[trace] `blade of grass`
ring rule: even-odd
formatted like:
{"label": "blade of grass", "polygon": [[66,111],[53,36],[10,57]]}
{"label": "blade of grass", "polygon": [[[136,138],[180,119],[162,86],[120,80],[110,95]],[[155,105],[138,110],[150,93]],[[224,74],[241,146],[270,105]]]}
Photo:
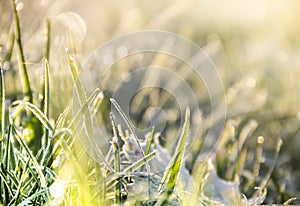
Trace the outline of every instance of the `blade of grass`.
{"label": "blade of grass", "polygon": [[55,130],[58,128],[63,128],[65,124],[68,113],[69,115],[70,109],[70,105],[68,105],[60,115],[59,115],[55,125]]}
{"label": "blade of grass", "polygon": [[[115,169],[115,173],[117,174],[122,171],[120,171],[120,151],[119,144],[116,127],[112,113],[110,113],[111,122],[113,130],[113,137],[111,143],[112,147],[114,151],[114,157]],[[119,204],[122,202],[121,189],[121,181],[118,181],[118,182],[115,187],[115,204]]]}
{"label": "blade of grass", "polygon": [[274,163],[269,169],[267,173],[263,179],[263,180],[260,181],[259,190],[256,190],[256,191],[252,196],[251,198],[254,198],[258,196],[260,192],[264,190],[266,187],[270,178],[271,177],[276,166],[278,161],[278,159],[283,142],[281,138],[279,138],[276,145],[275,149],[276,151]]}
{"label": "blade of grass", "polygon": [[289,205],[294,201],[298,199],[296,197],[292,197],[294,198],[291,198],[287,200],[282,204],[284,205]]}
{"label": "blade of grass", "polygon": [[143,158],[132,164],[123,170],[123,172],[128,173],[128,174],[136,170],[142,166],[147,162],[148,162],[152,159],[157,155],[157,152],[155,151],[153,152],[152,152]]}
{"label": "blade of grass", "polygon": [[47,18],[46,23],[46,40],[47,38],[46,45],[46,50],[45,57],[47,62],[50,62],[50,54],[51,38],[51,22],[49,18]]}
{"label": "blade of grass", "polygon": [[[57,149],[57,147],[53,147],[52,143],[50,141],[49,143],[45,149],[43,148],[40,149],[43,150],[43,155],[40,162],[42,166],[43,165],[48,165],[49,159],[50,161],[53,157]],[[65,135],[70,136],[72,136],[72,134],[70,130],[66,128],[64,128],[56,130],[54,134],[53,135],[51,140],[53,140],[53,141],[57,139],[61,136]],[[47,167],[43,168],[46,169]]]}
{"label": "blade of grass", "polygon": [[17,159],[15,155],[14,148],[12,140],[12,128],[13,127],[9,126],[9,130],[8,135],[9,139],[7,141],[7,145],[6,164],[7,162],[6,169],[9,170],[14,169],[16,166],[16,159]]}
{"label": "blade of grass", "polygon": [[[93,93],[88,99],[86,103],[82,106],[75,116],[71,121],[67,127],[67,131],[71,134],[74,134],[75,129],[78,125],[79,123],[82,119],[85,113],[89,109],[89,105],[91,105],[91,104],[99,93],[100,90],[98,89],[96,89]],[[114,172],[114,171],[110,166],[107,161],[103,161],[107,167],[110,172]],[[61,115],[61,119],[65,119],[64,118],[63,116],[66,116],[67,110],[64,111],[65,115],[62,116]],[[53,150],[56,151],[57,149],[56,145]],[[70,145],[72,145],[72,143],[67,143]],[[99,154],[99,156],[101,160],[101,156]],[[60,120],[63,121],[65,120]],[[74,141],[74,138],[73,139]]]}
{"label": "blade of grass", "polygon": [[[1,159],[0,168],[0,172],[5,171],[7,170],[8,164],[7,166],[8,161],[9,147],[9,140],[10,139],[6,138],[5,139],[1,141],[1,145],[3,143],[5,144],[3,149],[4,151],[2,152],[1,150]],[[8,198],[9,200],[9,191],[7,190],[11,190],[10,187],[5,186],[7,182],[6,182],[5,178],[5,174],[4,173],[0,179],[1,184],[0,186],[2,191],[1,196],[2,196],[3,204],[7,204],[6,201]],[[10,132],[10,128],[9,130],[8,134]]]}
{"label": "blade of grass", "polygon": [[52,138],[55,139],[62,135],[65,135],[72,136],[72,131],[70,129],[66,128],[63,128],[56,130]]}
{"label": "blade of grass", "polygon": [[132,173],[134,171],[138,169],[142,166],[147,162],[154,158],[157,154],[157,152],[155,151],[151,153],[144,158],[142,158],[129,166],[126,168],[120,173],[115,175],[112,179],[108,181],[106,185],[107,189],[109,189],[114,186],[117,182],[116,180],[120,179],[123,175]]}
{"label": "blade of grass", "polygon": [[6,171],[7,177],[8,177],[10,181],[10,184],[15,190],[15,186],[16,188],[19,184],[18,178],[16,176],[11,169],[10,171]]}
{"label": "blade of grass", "polygon": [[[70,54],[68,50],[67,51],[68,60],[72,75],[73,81],[75,85],[77,96],[78,96],[80,105],[84,105],[85,104],[87,100],[83,85],[80,80],[74,61],[73,57]],[[109,163],[107,163],[105,157],[98,146],[94,141],[94,134],[92,126],[92,120],[91,116],[90,111],[88,108],[84,115],[85,116],[84,120],[85,122],[85,126],[88,137],[88,142],[89,140],[90,144],[96,147],[95,149],[97,149],[95,151],[99,158],[109,167]]]}
{"label": "blade of grass", "polygon": [[[185,121],[183,127],[182,133],[176,148],[173,160],[172,161],[162,180],[162,184],[161,184],[159,189],[160,191],[165,184],[166,184],[167,194],[167,196],[170,196],[175,188],[182,164],[183,156],[184,156],[186,140],[188,135],[189,127],[190,115],[190,111],[188,107],[185,114]],[[167,183],[164,182],[168,181],[167,182]]]}
{"label": "blade of grass", "polygon": [[[50,109],[49,104],[50,106],[50,89],[49,72],[49,68],[50,48],[50,34],[51,24],[49,19],[47,19],[46,24],[46,33],[47,37],[46,46],[46,51],[44,65],[44,73],[43,92],[43,98],[42,105],[43,105],[42,109],[46,118],[49,119],[50,119],[49,111]],[[51,141],[49,141],[49,129],[45,127],[44,128],[44,145],[43,143],[44,151],[44,157],[51,149],[52,151],[51,145]],[[44,159],[43,157],[41,162],[44,162],[45,158]]]}
{"label": "blade of grass", "polygon": [[76,92],[77,94],[81,105],[85,103],[87,98],[86,99],[86,94],[84,90],[83,84],[81,83],[77,69],[75,65],[73,57],[71,55],[67,49],[68,60],[72,75],[73,81],[75,84]]}
{"label": "blade of grass", "polygon": [[3,73],[3,69],[1,63],[0,66],[0,116],[1,114],[0,123],[0,152],[2,148],[2,141],[5,128],[5,87]]}
{"label": "blade of grass", "polygon": [[[5,126],[4,127],[5,121],[5,88],[4,84],[3,71],[1,63],[0,64],[0,116],[1,114],[0,121],[0,156],[1,160],[2,160],[4,160],[3,155],[3,153],[6,153],[1,151],[3,151],[2,149],[4,136],[4,132]],[[2,185],[6,183],[3,183],[2,178],[0,178],[0,190],[2,190]],[[5,197],[5,196],[7,192],[5,190],[3,194],[0,195]],[[0,170],[1,168],[2,170],[2,165],[0,165]],[[1,164],[2,161],[1,161],[0,164]]]}
{"label": "blade of grass", "polygon": [[23,49],[21,36],[20,25],[19,16],[15,0],[12,0],[13,9],[14,13],[15,29],[15,37],[17,42],[18,50],[19,48],[20,67],[20,74],[23,92],[25,96],[25,100],[31,103],[33,103],[33,99],[31,87],[27,71],[25,58]]}
{"label": "blade of grass", "polygon": [[[114,138],[113,136],[112,144],[114,151],[114,157],[115,169],[115,173],[117,173],[117,175],[120,171],[120,154],[118,141],[116,135]],[[115,202],[116,204],[120,204],[122,200],[121,193],[121,183],[120,181],[116,184],[115,189]]]}
{"label": "blade of grass", "polygon": [[145,153],[145,155],[148,155],[151,147],[152,142],[153,142],[154,133],[155,129],[154,131],[154,127],[153,125],[151,133],[150,138],[148,141],[147,146]]}
{"label": "blade of grass", "polygon": [[261,161],[263,152],[263,148],[264,138],[263,136],[259,136],[257,139],[256,146],[256,151],[254,164],[252,173],[254,176],[254,181],[256,181],[259,175],[259,171],[261,166]]}
{"label": "blade of grass", "polygon": [[118,137],[117,132],[116,126],[113,115],[114,114],[110,113],[111,125],[112,125],[113,133],[113,137],[117,138]]}
{"label": "blade of grass", "polygon": [[235,172],[234,173],[240,177],[242,175],[242,171],[243,171],[246,160],[247,155],[247,151],[248,153],[247,149],[242,149],[239,153],[236,166],[235,168]]}
{"label": "blade of grass", "polygon": [[101,104],[104,97],[104,96],[103,92],[100,92],[97,96],[94,102],[93,103],[92,108],[91,106],[92,118],[94,118],[99,109]]}
{"label": "blade of grass", "polygon": [[[50,106],[49,108],[50,102],[50,89],[49,72],[49,63],[47,59],[46,58],[44,65],[44,79],[45,77],[44,86],[44,114],[47,119],[51,118],[50,117],[50,112],[49,114]],[[45,130],[45,135],[48,139],[48,130]]]}
{"label": "blade of grass", "polygon": [[72,134],[79,123],[82,119],[85,114],[88,110],[90,105],[96,97],[100,91],[99,89],[96,89],[83,105],[81,107],[79,111],[77,112],[75,116],[71,121],[67,127],[68,128],[72,131]]}
{"label": "blade of grass", "polygon": [[[43,98],[41,104],[41,109],[43,112],[43,113],[48,120],[50,119],[49,111],[50,97],[50,91],[49,72],[49,64],[47,59],[45,59],[44,62],[44,79],[42,87],[43,89]],[[45,127],[44,128],[44,133],[43,140],[44,138],[43,144],[44,152],[48,152],[50,148],[49,149],[48,144],[52,144],[51,143],[49,139],[49,129]]]}
{"label": "blade of grass", "polygon": [[26,106],[26,108],[30,110],[39,120],[43,125],[45,127],[51,131],[53,134],[54,130],[54,129],[47,117],[43,114],[43,112],[34,105],[28,102],[21,101],[17,101],[13,104],[21,104]]}
{"label": "blade of grass", "polygon": [[[106,187],[107,179],[107,175],[103,172],[101,170],[100,168],[99,175],[100,176],[96,176],[100,178],[98,179],[100,180],[96,181],[100,183],[100,205],[107,205],[106,200],[107,200],[106,198],[106,194],[107,190]],[[93,193],[96,194],[96,193],[97,192]]]}

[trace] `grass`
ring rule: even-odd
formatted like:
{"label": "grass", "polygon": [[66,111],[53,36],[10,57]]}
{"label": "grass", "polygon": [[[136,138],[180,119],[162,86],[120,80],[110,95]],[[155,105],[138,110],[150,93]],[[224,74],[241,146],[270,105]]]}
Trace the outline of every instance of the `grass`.
{"label": "grass", "polygon": [[[3,62],[13,65],[12,71],[19,70],[19,77],[22,87],[22,95],[7,96],[6,88],[8,80],[4,70],[0,64],[0,136],[0,205],[197,205],[243,205],[247,201],[249,205],[272,203],[288,204],[297,203],[296,194],[285,189],[284,174],[297,175],[289,170],[281,167],[280,156],[287,156],[283,149],[289,149],[284,144],[283,138],[295,139],[299,126],[295,114],[272,112],[266,116],[261,110],[244,114],[228,116],[225,127],[217,147],[211,156],[204,160],[198,157],[202,147],[201,140],[193,144],[198,147],[192,147],[188,152],[186,147],[192,122],[190,109],[186,108],[184,123],[180,129],[181,134],[174,147],[166,145],[167,149],[162,146],[163,135],[156,134],[154,126],[148,138],[140,138],[118,102],[98,89],[89,94],[85,90],[80,78],[81,65],[76,52],[68,49],[65,60],[69,67],[68,73],[71,78],[69,85],[73,85],[70,91],[74,90],[73,99],[78,100],[75,106],[70,102],[63,107],[61,112],[56,115],[51,114],[53,98],[64,97],[62,91],[51,91],[53,87],[51,65],[53,56],[50,60],[51,38],[51,19],[46,20],[46,39],[43,66],[43,81],[39,91],[28,78],[33,74],[29,73],[23,45],[19,14],[16,3],[12,1],[14,15],[13,32],[9,33],[8,55]],[[106,103],[108,98],[125,124],[117,125],[114,115],[110,114],[110,122],[101,117],[102,124],[111,129],[111,141],[107,148],[98,148],[94,120],[103,113],[108,114],[110,109]],[[225,93],[234,102],[234,96],[229,89]],[[243,88],[241,83],[231,87],[237,90]],[[286,124],[295,125],[292,130],[286,129]],[[153,169],[162,164],[163,168],[158,172]],[[85,145],[94,145],[88,152]],[[208,129],[203,125],[202,136]],[[19,51],[13,52],[15,45]],[[141,108],[146,104],[140,102]],[[18,65],[14,64],[19,58]],[[297,190],[298,184],[293,186]],[[7,98],[13,101],[8,103]],[[175,138],[172,136],[165,139]]]}

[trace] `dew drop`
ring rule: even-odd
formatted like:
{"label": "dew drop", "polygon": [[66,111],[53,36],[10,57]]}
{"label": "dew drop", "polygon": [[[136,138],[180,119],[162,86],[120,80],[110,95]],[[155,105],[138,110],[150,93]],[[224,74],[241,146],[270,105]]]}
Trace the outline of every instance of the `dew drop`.
{"label": "dew drop", "polygon": [[19,2],[16,7],[17,12],[18,11],[21,11],[23,9],[24,5],[22,2]]}
{"label": "dew drop", "polygon": [[259,144],[263,144],[264,140],[264,137],[263,136],[259,136],[257,139],[257,143]]}

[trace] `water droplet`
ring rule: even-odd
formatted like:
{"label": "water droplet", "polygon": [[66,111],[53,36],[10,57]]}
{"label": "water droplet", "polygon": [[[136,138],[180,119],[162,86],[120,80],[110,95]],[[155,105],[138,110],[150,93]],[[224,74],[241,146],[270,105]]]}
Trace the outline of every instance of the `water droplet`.
{"label": "water droplet", "polygon": [[22,2],[19,2],[16,7],[17,12],[18,11],[21,11],[23,9],[24,5]]}
{"label": "water droplet", "polygon": [[263,144],[264,140],[264,137],[263,136],[259,136],[257,139],[257,143],[259,144]]}

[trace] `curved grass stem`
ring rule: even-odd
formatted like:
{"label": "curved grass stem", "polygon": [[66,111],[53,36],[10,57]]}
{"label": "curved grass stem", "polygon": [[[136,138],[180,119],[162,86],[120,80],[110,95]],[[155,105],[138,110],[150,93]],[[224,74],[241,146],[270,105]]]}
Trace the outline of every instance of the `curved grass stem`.
{"label": "curved grass stem", "polygon": [[19,51],[19,56],[20,66],[19,68],[22,85],[23,92],[25,96],[25,100],[31,103],[33,103],[33,99],[32,92],[31,88],[27,71],[25,58],[22,44],[21,33],[19,17],[19,16],[16,6],[17,8],[16,2],[13,0],[12,1],[14,14],[15,28],[15,37]]}

